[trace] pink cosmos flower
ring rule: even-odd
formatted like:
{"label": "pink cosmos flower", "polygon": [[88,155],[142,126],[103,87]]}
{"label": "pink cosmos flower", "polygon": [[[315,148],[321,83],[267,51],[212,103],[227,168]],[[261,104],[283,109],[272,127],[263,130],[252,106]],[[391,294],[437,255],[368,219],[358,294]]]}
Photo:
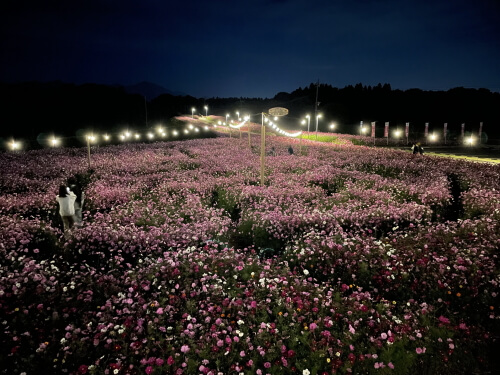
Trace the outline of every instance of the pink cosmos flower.
{"label": "pink cosmos flower", "polygon": [[441,315],[439,318],[438,318],[441,323],[448,324],[450,323],[450,320],[447,318]]}
{"label": "pink cosmos flower", "polygon": [[183,345],[181,348],[181,352],[183,353],[187,353],[191,350],[190,349],[188,345]]}

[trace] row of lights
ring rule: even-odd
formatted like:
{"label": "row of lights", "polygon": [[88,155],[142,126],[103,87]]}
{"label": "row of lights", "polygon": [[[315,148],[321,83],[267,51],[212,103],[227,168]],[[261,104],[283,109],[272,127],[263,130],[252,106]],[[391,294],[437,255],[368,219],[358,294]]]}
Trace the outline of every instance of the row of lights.
{"label": "row of lights", "polygon": [[[121,141],[139,140],[143,137],[140,133],[128,131],[124,131],[118,135],[118,139]],[[150,132],[146,133],[145,137],[149,140],[153,140],[158,137],[160,138],[164,138],[168,137],[168,133],[161,127],[157,127],[157,134]],[[9,148],[13,151],[22,149],[22,143],[19,141],[13,140],[7,144]],[[191,124],[189,124],[183,131],[184,134],[196,133],[200,133],[200,128],[196,127]],[[48,145],[51,147],[56,147],[61,146],[62,142],[60,138],[52,137],[48,141]],[[98,141],[99,136],[94,134],[89,134],[85,136],[85,140],[89,143],[94,143]],[[105,142],[109,142],[112,138],[109,134],[105,134],[101,136]],[[176,137],[180,134],[178,130],[173,130],[171,134]],[[203,130],[208,131],[209,127],[204,125]]]}
{"label": "row of lights", "polygon": [[[205,115],[207,118],[208,114],[208,106],[206,105],[204,107],[205,111]],[[194,118],[194,113],[196,110],[196,108],[194,107],[191,108],[192,112],[192,118]]]}

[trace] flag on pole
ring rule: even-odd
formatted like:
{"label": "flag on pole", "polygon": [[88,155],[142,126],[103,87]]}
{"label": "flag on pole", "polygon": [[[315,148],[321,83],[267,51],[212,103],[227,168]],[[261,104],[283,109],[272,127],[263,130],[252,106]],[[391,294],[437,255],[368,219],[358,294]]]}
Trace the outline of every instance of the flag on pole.
{"label": "flag on pole", "polygon": [[462,123],[462,139],[464,137],[465,127],[465,123]]}
{"label": "flag on pole", "polygon": [[389,122],[385,122],[384,135],[384,137],[388,138],[389,134]]}
{"label": "flag on pole", "polygon": [[424,136],[427,137],[428,135],[429,123],[427,123],[429,122],[425,123],[425,127]]}
{"label": "flag on pole", "polygon": [[446,140],[447,130],[447,123],[444,123],[444,129],[443,131],[444,137]]}
{"label": "flag on pole", "polygon": [[481,140],[482,132],[483,122],[480,122],[478,135],[479,139],[479,143]]}
{"label": "flag on pole", "polygon": [[375,137],[375,123],[377,122],[371,122],[371,128],[372,126],[371,135],[374,139]]}
{"label": "flag on pole", "polygon": [[406,138],[408,138],[409,134],[409,122],[406,123],[405,134]]}

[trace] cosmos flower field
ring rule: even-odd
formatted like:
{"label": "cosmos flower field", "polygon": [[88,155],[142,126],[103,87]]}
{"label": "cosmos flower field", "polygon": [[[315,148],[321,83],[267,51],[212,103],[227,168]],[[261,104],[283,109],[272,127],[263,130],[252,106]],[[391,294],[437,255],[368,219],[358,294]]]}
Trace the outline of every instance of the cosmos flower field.
{"label": "cosmos flower field", "polygon": [[[408,154],[404,152],[345,144],[322,146],[303,144],[302,153],[288,154],[286,141],[270,136],[278,155],[266,159],[266,186],[260,186],[258,139],[250,149],[247,139],[220,138],[100,147],[92,150],[92,171],[87,170],[86,149],[59,149],[0,154],[0,351],[1,374],[304,374],[430,374],[485,373],[493,370],[499,332],[500,166]],[[83,227],[74,229],[66,241],[55,198],[59,184],[75,174],[83,180],[86,196]]]}

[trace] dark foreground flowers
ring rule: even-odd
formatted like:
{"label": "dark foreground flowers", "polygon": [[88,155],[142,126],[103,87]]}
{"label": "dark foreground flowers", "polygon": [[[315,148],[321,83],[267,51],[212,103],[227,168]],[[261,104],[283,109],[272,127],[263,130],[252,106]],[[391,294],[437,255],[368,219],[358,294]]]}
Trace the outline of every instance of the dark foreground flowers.
{"label": "dark foreground flowers", "polygon": [[[499,167],[430,158],[413,158],[405,153],[345,145],[317,148],[309,145],[302,155],[289,155],[285,144],[272,140],[279,154],[267,160],[267,186],[259,186],[259,154],[236,139],[212,139],[144,145],[113,146],[95,150],[93,174],[85,171],[85,159],[73,150],[34,152],[17,155],[1,155],[0,237],[0,312],[2,373],[133,374],[440,374],[475,373],[497,369],[493,352],[499,331],[498,316],[500,225]],[[87,175],[85,226],[74,230],[69,241],[62,237],[53,192],[61,180],[77,173]],[[450,181],[458,181],[459,196],[452,191]],[[39,170],[40,159],[47,167]]]}

